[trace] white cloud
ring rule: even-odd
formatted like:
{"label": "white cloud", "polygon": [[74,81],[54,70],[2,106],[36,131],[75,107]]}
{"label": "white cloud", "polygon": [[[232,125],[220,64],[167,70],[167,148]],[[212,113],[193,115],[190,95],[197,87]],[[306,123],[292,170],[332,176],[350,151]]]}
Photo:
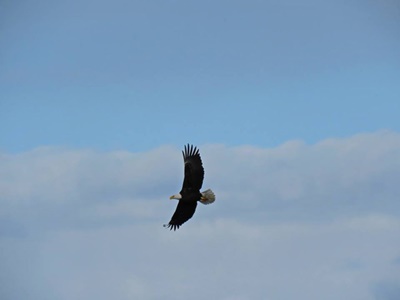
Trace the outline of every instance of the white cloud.
{"label": "white cloud", "polygon": [[200,148],[206,172],[204,188],[213,188],[217,196],[216,204],[199,207],[193,219],[174,233],[161,227],[172,216],[176,203],[167,199],[181,188],[183,167],[180,149],[161,147],[147,153],[114,152],[103,153],[87,150],[44,148],[20,154],[1,154],[0,161],[1,248],[0,298],[10,300],[23,298],[38,299],[194,299],[371,299],[388,299],[398,292],[399,264],[400,207],[398,202],[400,171],[400,134],[393,132],[379,132],[342,139],[331,139],[309,146],[299,141],[291,141],[273,149],[262,149],[250,146],[232,148],[221,145],[205,145]]}

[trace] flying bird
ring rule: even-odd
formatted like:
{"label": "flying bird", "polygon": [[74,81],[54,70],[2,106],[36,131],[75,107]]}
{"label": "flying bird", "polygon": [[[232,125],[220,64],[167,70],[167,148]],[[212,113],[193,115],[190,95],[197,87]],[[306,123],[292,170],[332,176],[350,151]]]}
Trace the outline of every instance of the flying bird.
{"label": "flying bird", "polygon": [[174,230],[174,231],[191,218],[195,212],[198,201],[205,205],[213,203],[215,200],[215,196],[212,190],[210,189],[200,192],[203,183],[204,175],[204,170],[198,148],[188,144],[182,152],[184,161],[184,178],[182,188],[180,192],[170,197],[171,200],[176,199],[179,201],[176,209],[169,223],[163,226],[166,227]]}

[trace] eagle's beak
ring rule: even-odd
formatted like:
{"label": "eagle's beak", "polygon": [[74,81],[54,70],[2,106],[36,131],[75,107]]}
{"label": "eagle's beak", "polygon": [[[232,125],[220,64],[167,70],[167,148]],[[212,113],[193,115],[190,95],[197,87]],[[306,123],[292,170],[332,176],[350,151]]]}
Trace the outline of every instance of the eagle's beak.
{"label": "eagle's beak", "polygon": [[173,195],[169,197],[170,200],[174,199],[174,195]]}

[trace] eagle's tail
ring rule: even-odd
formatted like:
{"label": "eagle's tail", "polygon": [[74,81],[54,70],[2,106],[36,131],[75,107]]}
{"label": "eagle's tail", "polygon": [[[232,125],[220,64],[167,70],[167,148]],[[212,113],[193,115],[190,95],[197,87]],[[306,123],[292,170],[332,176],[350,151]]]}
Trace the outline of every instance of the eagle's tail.
{"label": "eagle's tail", "polygon": [[201,192],[202,196],[200,200],[201,203],[206,205],[209,204],[213,203],[215,200],[215,195],[211,189],[204,190],[206,191]]}

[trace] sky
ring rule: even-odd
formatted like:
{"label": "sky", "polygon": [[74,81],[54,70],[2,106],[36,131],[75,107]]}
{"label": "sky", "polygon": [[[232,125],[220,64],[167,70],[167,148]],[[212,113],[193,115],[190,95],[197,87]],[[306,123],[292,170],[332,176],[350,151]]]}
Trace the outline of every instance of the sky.
{"label": "sky", "polygon": [[[2,0],[0,4],[0,239],[0,299],[38,299],[211,299],[235,300],[258,299],[325,299],[396,300],[400,298],[400,205],[398,201],[400,172],[400,38],[400,3],[395,0],[300,1],[180,1],[110,1],[72,0],[16,1]],[[206,173],[203,187],[213,189],[218,200],[210,206],[199,205],[193,218],[174,233],[163,228],[173,214],[176,203],[167,199],[180,190],[183,176],[182,148],[187,142],[199,146]]]}

